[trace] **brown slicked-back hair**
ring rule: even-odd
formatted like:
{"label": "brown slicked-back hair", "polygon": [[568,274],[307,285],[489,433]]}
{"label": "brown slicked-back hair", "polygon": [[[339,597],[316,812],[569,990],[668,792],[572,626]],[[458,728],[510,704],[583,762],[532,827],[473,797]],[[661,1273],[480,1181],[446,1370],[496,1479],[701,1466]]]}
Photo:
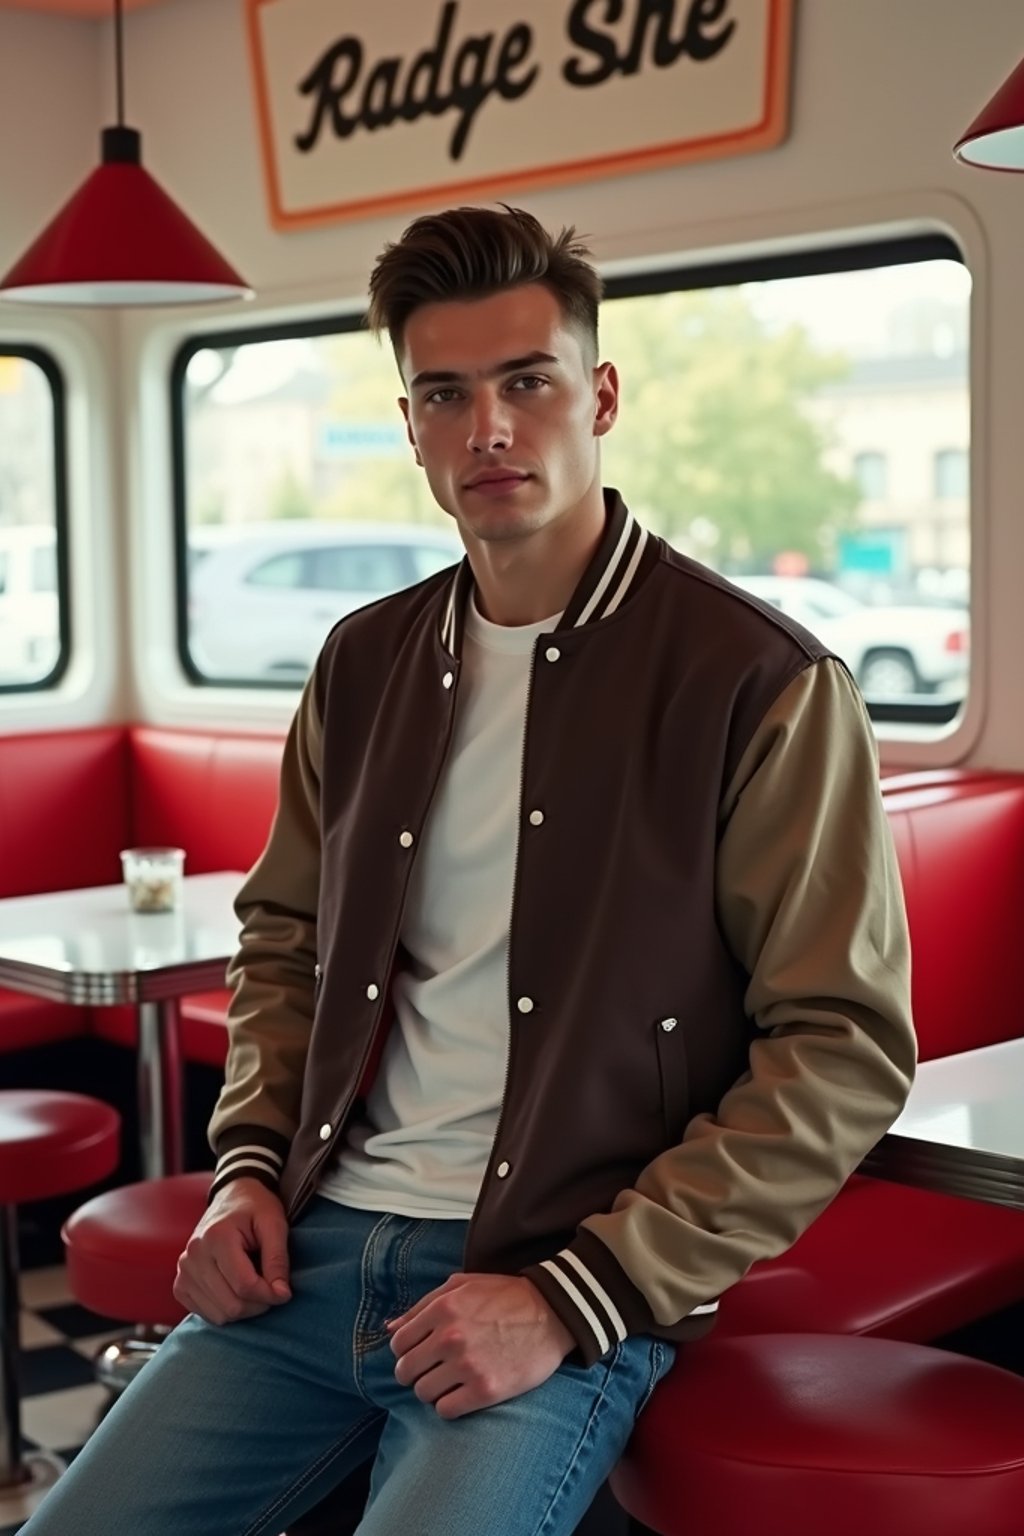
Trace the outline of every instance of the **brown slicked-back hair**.
{"label": "brown slicked-back hair", "polygon": [[456,300],[474,300],[530,283],[542,283],[557,297],[565,319],[578,332],[590,365],[597,362],[598,311],[603,282],[590,261],[590,252],[571,226],[551,236],[532,214],[503,204],[499,209],[464,207],[419,217],[406,228],[398,242],[388,244],[376,262],[370,281],[369,327],[378,336],[386,330],[399,360],[405,325],[411,314],[425,304]]}

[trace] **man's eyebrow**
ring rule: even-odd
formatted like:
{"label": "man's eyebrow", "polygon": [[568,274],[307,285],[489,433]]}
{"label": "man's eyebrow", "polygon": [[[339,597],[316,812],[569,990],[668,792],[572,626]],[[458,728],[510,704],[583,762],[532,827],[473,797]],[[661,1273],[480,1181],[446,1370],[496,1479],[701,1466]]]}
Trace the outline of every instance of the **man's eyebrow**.
{"label": "man's eyebrow", "polygon": [[[559,360],[556,356],[540,351],[535,351],[521,357],[504,360],[492,368],[473,376],[487,378],[498,377],[527,368],[543,364],[558,364]],[[453,371],[421,371],[410,381],[409,388],[414,389],[429,385],[433,386],[457,384],[466,382],[470,375]]]}

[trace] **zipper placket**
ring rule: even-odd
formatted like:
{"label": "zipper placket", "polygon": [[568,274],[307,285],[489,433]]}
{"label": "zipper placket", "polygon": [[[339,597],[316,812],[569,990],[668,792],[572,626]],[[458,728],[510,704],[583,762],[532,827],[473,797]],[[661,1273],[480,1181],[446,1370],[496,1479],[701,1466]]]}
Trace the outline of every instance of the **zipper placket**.
{"label": "zipper placket", "polygon": [[[532,710],[532,701],[537,655],[541,643],[551,640],[547,633],[536,641],[531,658],[528,681],[526,714],[524,726],[520,761],[516,844],[513,871],[513,889],[506,960],[506,996],[508,1011],[508,1036],[504,1077],[498,1118],[481,1188],[481,1194],[489,1182],[497,1153],[504,1115],[513,1049],[513,1021],[515,1013],[512,996],[511,962],[512,938],[516,918],[521,847],[523,832],[523,795],[527,754],[527,741]],[[481,1198],[479,1194],[467,1229],[463,1252],[465,1258],[474,1234]]]}
{"label": "zipper placket", "polygon": [[[321,1166],[336,1144],[339,1128],[343,1126],[358,1092],[368,1062],[377,1040],[385,1015],[383,1006],[377,1023],[371,1033],[354,1079],[355,1085],[337,1116],[336,1129],[330,1140],[323,1145],[293,1197],[288,1212],[289,1220],[296,1214],[312,1190]],[[451,663],[454,677],[450,695],[451,702],[439,760],[422,820],[422,826],[426,825],[439,785],[451,742],[455,716],[458,685],[461,667],[459,662],[453,658]],[[395,959],[406,908],[411,877],[422,838],[418,838],[413,856],[409,861],[385,969],[387,984],[382,991],[382,1003],[386,1004],[389,995]],[[323,969],[318,963],[315,967],[315,996],[319,996],[323,981]]]}

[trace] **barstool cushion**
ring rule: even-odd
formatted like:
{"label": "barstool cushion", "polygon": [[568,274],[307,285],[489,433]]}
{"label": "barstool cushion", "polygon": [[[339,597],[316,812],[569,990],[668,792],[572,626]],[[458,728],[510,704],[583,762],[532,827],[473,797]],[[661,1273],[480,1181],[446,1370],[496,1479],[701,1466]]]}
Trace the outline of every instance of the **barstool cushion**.
{"label": "barstool cushion", "polygon": [[111,1174],[118,1164],[120,1151],[120,1117],[114,1108],[96,1099],[76,1094],[44,1090],[5,1090],[0,1093],[0,1204],[13,1205],[49,1198],[97,1183]]}
{"label": "barstool cushion", "polygon": [[97,1196],[76,1210],[64,1224],[63,1232],[70,1289],[79,1303],[100,1314],[124,1321],[174,1326],[185,1314],[173,1295],[177,1259],[205,1208],[213,1172],[204,1171],[133,1183]]}
{"label": "barstool cushion", "polygon": [[924,1346],[887,1340],[810,1334],[777,1334],[707,1340],[684,1349],[644,1411],[611,1485],[630,1514],[662,1536],[831,1536],[924,1536],[961,1536],[974,1530],[987,1536],[1020,1536],[1024,1506],[1024,1379],[994,1366]]}

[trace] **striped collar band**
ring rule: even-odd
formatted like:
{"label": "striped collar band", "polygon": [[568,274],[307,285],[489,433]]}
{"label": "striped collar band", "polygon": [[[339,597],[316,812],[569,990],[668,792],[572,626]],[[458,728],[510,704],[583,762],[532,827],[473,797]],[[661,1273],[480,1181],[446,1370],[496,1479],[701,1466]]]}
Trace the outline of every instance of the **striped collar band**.
{"label": "striped collar band", "polygon": [[[606,488],[604,493],[607,515],[605,531],[598,549],[584,573],[559,623],[559,630],[582,627],[610,616],[622,605],[641,577],[646,566],[645,555],[652,556],[655,543],[629,512],[617,491]],[[449,587],[441,621],[441,644],[451,656],[460,654],[466,604],[474,581],[468,559],[462,561]]]}

